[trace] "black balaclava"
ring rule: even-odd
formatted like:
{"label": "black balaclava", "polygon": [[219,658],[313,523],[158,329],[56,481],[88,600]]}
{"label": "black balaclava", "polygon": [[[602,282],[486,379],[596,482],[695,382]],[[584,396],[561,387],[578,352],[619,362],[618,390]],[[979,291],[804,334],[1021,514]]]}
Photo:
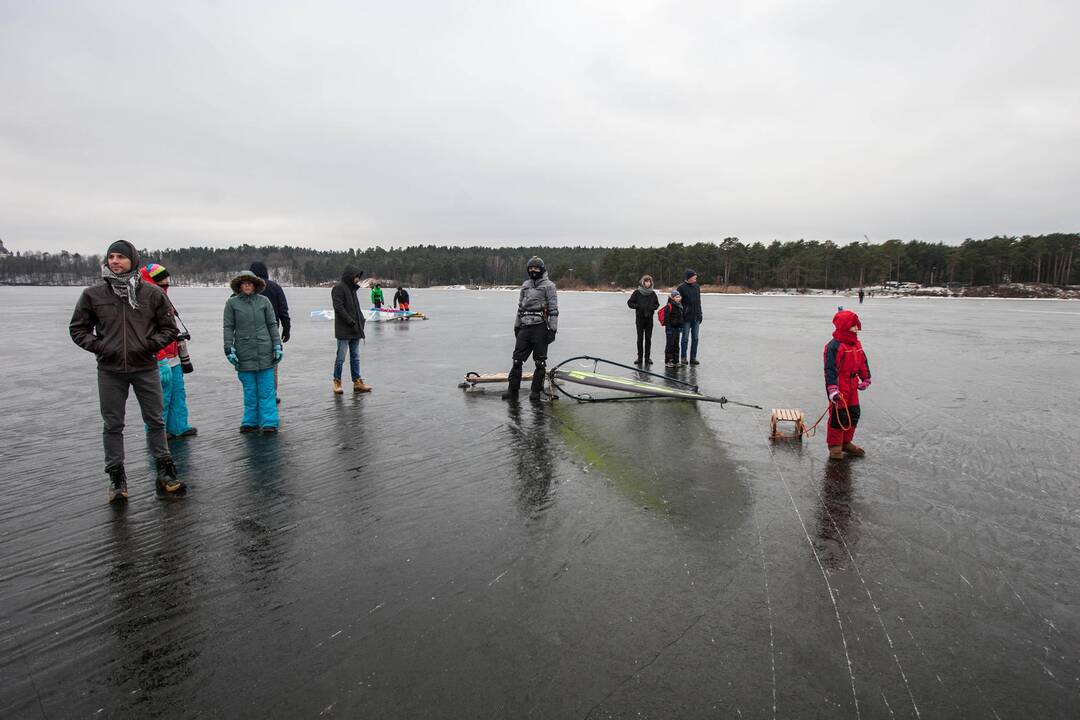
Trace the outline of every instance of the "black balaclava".
{"label": "black balaclava", "polygon": [[535,281],[542,279],[546,268],[543,260],[539,256],[534,256],[528,261],[527,270],[529,277]]}

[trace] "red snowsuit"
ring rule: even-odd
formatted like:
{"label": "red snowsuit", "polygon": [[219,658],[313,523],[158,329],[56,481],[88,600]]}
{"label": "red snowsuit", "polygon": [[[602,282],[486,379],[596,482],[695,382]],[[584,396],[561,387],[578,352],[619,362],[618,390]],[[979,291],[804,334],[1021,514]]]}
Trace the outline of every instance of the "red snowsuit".
{"label": "red snowsuit", "polygon": [[866,356],[853,327],[862,328],[858,315],[852,311],[842,310],[833,317],[834,328],[833,339],[824,347],[824,376],[827,394],[831,395],[834,390],[838,390],[841,397],[831,405],[830,418],[826,437],[828,446],[840,446],[853,440],[860,415],[858,386],[860,382],[868,383],[871,377]]}

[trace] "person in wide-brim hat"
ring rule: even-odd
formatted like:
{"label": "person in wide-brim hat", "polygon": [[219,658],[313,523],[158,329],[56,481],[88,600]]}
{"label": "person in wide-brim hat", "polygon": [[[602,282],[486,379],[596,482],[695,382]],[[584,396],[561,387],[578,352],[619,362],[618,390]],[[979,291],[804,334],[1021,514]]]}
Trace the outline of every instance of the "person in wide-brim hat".
{"label": "person in wide-brim hat", "polygon": [[279,422],[275,393],[273,368],[283,355],[277,319],[270,300],[258,292],[266,285],[263,280],[250,271],[246,270],[241,272],[229,282],[234,294],[225,303],[223,322],[224,353],[228,361],[235,366],[240,381],[243,386],[244,410],[240,432],[253,432],[259,430],[269,433],[277,432]]}

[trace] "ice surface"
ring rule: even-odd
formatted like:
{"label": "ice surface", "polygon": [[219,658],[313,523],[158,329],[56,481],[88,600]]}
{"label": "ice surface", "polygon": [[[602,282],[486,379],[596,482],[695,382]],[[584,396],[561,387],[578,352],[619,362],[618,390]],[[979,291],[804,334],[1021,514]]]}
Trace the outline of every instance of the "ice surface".
{"label": "ice surface", "polygon": [[[195,373],[186,377],[192,419],[200,435],[171,445],[190,495],[179,503],[155,500],[135,402],[129,402],[127,449],[132,500],[120,512],[106,505],[94,364],[65,332],[78,288],[0,288],[0,476],[5,500],[0,510],[0,717],[743,717],[1075,717],[1080,701],[1080,455],[1076,446],[1080,304],[1048,301],[874,299],[859,307],[874,383],[863,397],[862,460],[829,465],[821,435],[802,444],[769,445],[767,412],[665,400],[599,405],[511,406],[498,399],[499,387],[465,393],[456,387],[465,371],[508,371],[515,297],[503,292],[415,290],[413,299],[438,322],[369,324],[361,368],[372,394],[332,396],[333,324],[295,323],[281,368],[281,432],[276,438],[238,434],[242,390],[221,351],[221,312],[228,290],[176,288],[170,292],[191,330]],[[706,296],[700,367],[682,371],[706,392],[771,407],[801,407],[812,420],[824,408],[821,356],[836,303],[830,298]],[[588,353],[624,362],[634,359],[634,320],[621,294],[563,293],[553,360]],[[329,289],[285,289],[297,313],[329,305]],[[663,338],[656,328],[653,357],[662,359]]]}

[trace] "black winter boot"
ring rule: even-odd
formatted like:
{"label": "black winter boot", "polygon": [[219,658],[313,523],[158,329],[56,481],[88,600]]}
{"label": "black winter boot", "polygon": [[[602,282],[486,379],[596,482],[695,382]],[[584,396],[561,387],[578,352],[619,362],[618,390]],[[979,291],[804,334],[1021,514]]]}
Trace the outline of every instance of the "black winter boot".
{"label": "black winter boot", "polygon": [[540,402],[546,371],[546,366],[543,364],[537,364],[534,369],[530,390],[530,400],[533,402]]}
{"label": "black winter boot", "polygon": [[509,386],[507,391],[502,394],[502,400],[515,400],[518,398],[522,376],[522,363],[515,361],[509,375]]}
{"label": "black winter boot", "polygon": [[177,479],[176,469],[172,459],[169,455],[156,460],[156,486],[159,493],[172,496],[181,495],[186,492],[186,485]]}
{"label": "black winter boot", "polygon": [[107,469],[109,476],[109,484],[107,496],[109,503],[119,503],[128,500],[128,493],[126,473],[123,465],[118,465]]}

